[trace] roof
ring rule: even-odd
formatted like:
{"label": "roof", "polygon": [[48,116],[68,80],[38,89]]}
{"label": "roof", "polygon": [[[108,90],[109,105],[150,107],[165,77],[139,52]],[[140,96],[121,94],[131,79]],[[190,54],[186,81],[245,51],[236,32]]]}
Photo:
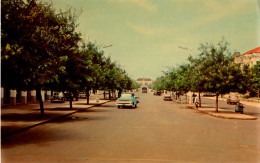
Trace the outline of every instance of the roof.
{"label": "roof", "polygon": [[256,53],[260,53],[260,47],[257,47],[257,48],[250,50],[244,53],[243,55]]}
{"label": "roof", "polygon": [[151,79],[147,78],[138,78],[137,81],[153,81]]}

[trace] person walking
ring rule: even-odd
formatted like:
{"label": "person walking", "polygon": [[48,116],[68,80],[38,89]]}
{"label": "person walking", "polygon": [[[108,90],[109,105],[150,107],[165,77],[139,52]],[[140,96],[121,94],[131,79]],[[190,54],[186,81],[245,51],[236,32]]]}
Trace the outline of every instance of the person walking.
{"label": "person walking", "polygon": [[199,103],[197,95],[195,98],[195,105],[198,110]]}

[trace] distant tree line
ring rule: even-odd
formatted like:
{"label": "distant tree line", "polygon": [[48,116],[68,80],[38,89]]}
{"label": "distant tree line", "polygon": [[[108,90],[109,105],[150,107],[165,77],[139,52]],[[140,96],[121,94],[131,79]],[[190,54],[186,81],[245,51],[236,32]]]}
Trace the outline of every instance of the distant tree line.
{"label": "distant tree line", "polygon": [[[2,77],[1,86],[10,89],[31,90],[36,89],[40,101],[41,115],[44,115],[43,101],[40,94],[40,90],[50,90],[65,91],[69,92],[70,97],[79,91],[86,91],[89,103],[89,90],[105,90],[111,92],[117,90],[122,91],[127,89],[129,90],[137,88],[140,86],[128,76],[125,70],[121,69],[117,63],[112,61],[110,57],[105,57],[104,52],[100,50],[96,44],[90,42],[86,43],[82,40],[80,32],[76,32],[77,22],[77,14],[70,9],[66,11],[61,11],[57,12],[52,8],[50,4],[44,2],[33,0],[1,0],[1,26],[2,24],[1,33],[2,40],[1,58],[2,70],[1,68]],[[72,100],[69,101],[72,109]]]}
{"label": "distant tree line", "polygon": [[231,54],[228,48],[228,43],[224,38],[216,45],[208,43],[201,44],[199,48],[200,54],[196,57],[189,56],[188,61],[190,62],[169,69],[164,75],[156,79],[153,84],[153,90],[166,90],[176,92],[176,94],[185,94],[189,91],[198,92],[199,96],[199,104],[201,108],[201,101],[200,94],[203,92],[210,92],[216,94],[216,111],[218,111],[218,99],[219,95],[234,92],[244,93],[249,92],[251,96],[259,95],[260,87],[260,64],[258,63],[251,68],[247,65],[241,65],[241,63],[234,63],[234,55]]}

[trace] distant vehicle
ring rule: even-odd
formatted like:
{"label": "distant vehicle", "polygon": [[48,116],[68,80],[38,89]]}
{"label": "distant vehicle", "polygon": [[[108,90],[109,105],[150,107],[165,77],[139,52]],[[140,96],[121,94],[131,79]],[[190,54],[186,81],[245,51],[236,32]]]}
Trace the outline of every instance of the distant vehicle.
{"label": "distant vehicle", "polygon": [[147,93],[147,87],[142,87],[142,93]]}
{"label": "distant vehicle", "polygon": [[124,92],[126,93],[122,93],[120,98],[117,99],[116,104],[118,108],[125,107],[125,106],[133,108],[136,108],[137,106],[138,101],[137,97],[134,96],[134,93],[130,92]]}
{"label": "distant vehicle", "polygon": [[164,97],[164,101],[171,101],[172,99],[170,94],[165,94]]}
{"label": "distant vehicle", "polygon": [[157,96],[161,96],[162,92],[160,91],[154,91],[153,95]]}
{"label": "distant vehicle", "polygon": [[51,100],[52,104],[54,102],[62,102],[62,104],[65,100],[64,95],[62,92],[54,92],[52,98],[51,96]]}
{"label": "distant vehicle", "polygon": [[240,102],[240,100],[237,95],[229,95],[229,97],[227,99],[227,104],[236,104]]}

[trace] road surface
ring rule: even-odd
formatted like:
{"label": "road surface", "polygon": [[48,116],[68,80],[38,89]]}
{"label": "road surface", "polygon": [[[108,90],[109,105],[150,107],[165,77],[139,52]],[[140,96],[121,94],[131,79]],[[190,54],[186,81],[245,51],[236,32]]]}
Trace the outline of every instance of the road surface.
{"label": "road surface", "polygon": [[149,94],[139,94],[140,102],[136,109],[118,109],[113,101],[98,107],[94,107],[85,111],[74,114],[61,120],[41,125],[18,134],[11,136],[9,140],[2,141],[2,162],[6,163],[25,162],[131,162],[260,162],[260,149],[259,142],[260,120],[239,120],[221,119],[207,115],[191,109],[187,109],[184,105],[175,103],[170,101],[163,101],[163,96],[155,96]]}

